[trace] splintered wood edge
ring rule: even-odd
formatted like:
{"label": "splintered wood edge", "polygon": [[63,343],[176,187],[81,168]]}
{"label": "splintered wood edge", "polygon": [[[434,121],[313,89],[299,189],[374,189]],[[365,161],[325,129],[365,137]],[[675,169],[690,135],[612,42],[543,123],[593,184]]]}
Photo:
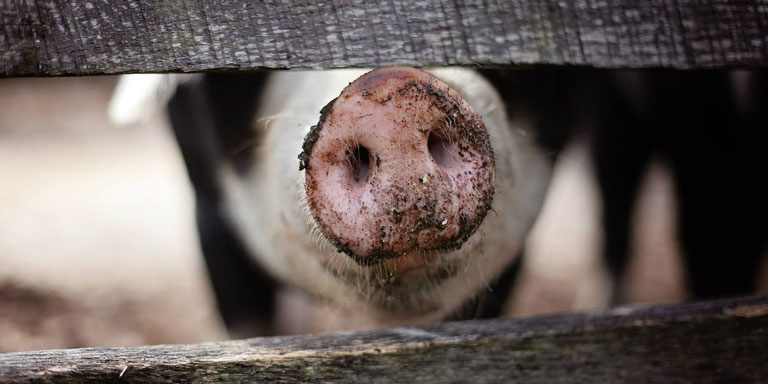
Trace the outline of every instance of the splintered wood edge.
{"label": "splintered wood edge", "polygon": [[472,66],[550,65],[619,68],[671,67],[676,68],[761,67],[768,66],[768,0],[740,1],[706,0],[634,0],[552,2],[516,0],[477,4],[469,0],[358,2],[345,0],[330,2],[299,0],[279,3],[213,0],[204,2],[119,0],[101,1],[0,1],[0,77],[90,75],[142,72],[192,72],[218,70],[289,69],[318,69],[348,67],[467,65]]}
{"label": "splintered wood edge", "polygon": [[563,382],[724,382],[755,383],[768,381],[768,294],[749,297],[661,306],[620,308],[604,312],[447,323],[425,327],[404,327],[373,331],[263,338],[191,345],[167,345],[113,348],[89,348],[0,354],[0,382],[45,382],[70,383],[115,381],[126,382],[342,382],[503,382],[540,383]]}

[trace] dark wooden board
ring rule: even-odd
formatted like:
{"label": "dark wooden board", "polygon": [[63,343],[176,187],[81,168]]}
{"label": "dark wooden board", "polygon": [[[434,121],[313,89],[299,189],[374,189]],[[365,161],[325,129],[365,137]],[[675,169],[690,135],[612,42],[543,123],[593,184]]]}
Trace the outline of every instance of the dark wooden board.
{"label": "dark wooden board", "polygon": [[125,0],[0,0],[0,77],[116,74],[131,72],[184,72],[214,70],[243,70],[259,68],[309,68],[454,65],[507,65],[530,64],[575,65],[602,67],[672,67],[679,68],[742,67],[764,67],[768,65],[768,0],[591,0],[563,1],[393,0],[366,2],[347,0],[326,1],[174,0],[155,1]]}
{"label": "dark wooden board", "polygon": [[494,382],[545,383],[768,383],[768,294],[744,298],[643,308],[624,308],[600,313],[445,323],[433,326],[396,328],[375,331],[265,338],[193,345],[165,345],[141,347],[73,349],[0,354],[0,382],[45,382],[68,383],[95,382],[315,382],[360,383],[396,382],[413,383],[490,383]]}

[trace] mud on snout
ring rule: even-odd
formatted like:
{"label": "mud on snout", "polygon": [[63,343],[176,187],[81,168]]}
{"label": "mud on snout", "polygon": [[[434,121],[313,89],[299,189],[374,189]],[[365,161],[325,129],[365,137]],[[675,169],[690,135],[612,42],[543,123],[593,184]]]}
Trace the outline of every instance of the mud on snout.
{"label": "mud on snout", "polygon": [[[413,68],[394,67],[376,69],[360,77],[344,89],[341,94],[322,109],[319,121],[306,136],[299,159],[301,169],[305,170],[305,192],[314,223],[326,240],[361,266],[376,266],[386,261],[400,271],[429,263],[431,258],[442,252],[460,249],[479,227],[490,209],[494,193],[494,158],[489,137],[481,117],[455,90],[429,74]],[[435,279],[446,278],[454,274],[455,264],[432,266],[430,274],[436,274]],[[382,270],[375,278],[386,283],[389,272]]]}

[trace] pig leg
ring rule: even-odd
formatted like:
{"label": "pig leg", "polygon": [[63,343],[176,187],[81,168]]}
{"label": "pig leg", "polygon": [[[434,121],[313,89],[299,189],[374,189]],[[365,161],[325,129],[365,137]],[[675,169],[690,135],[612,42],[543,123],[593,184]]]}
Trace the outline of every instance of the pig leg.
{"label": "pig leg", "polygon": [[621,71],[612,74],[599,100],[600,109],[595,113],[592,147],[599,187],[602,193],[605,237],[605,259],[613,279],[613,303],[623,301],[618,284],[626,268],[631,216],[639,182],[650,156],[656,152],[669,162],[673,173],[678,206],[678,227],[680,243],[685,260],[689,290],[694,297],[706,297],[745,293],[754,290],[759,260],[766,247],[768,212],[766,205],[768,191],[759,176],[766,174],[767,153],[762,146],[767,142],[766,128],[766,86],[763,73],[751,74],[743,84],[734,84],[731,78],[734,74],[726,71],[659,71]]}
{"label": "pig leg", "polygon": [[[768,172],[768,151],[764,148],[768,140],[768,119],[766,115],[768,85],[764,73],[743,73],[739,75],[723,71],[712,71],[660,76],[654,79],[659,88],[658,96],[664,108],[662,116],[669,125],[667,129],[672,133],[666,151],[674,173],[679,212],[679,233],[688,274],[688,285],[693,297],[705,297],[744,294],[755,290],[760,259],[766,249],[768,237],[768,189],[764,179]],[[735,76],[744,76],[743,82],[737,84]]]}
{"label": "pig leg", "polygon": [[602,222],[604,240],[602,254],[611,282],[609,300],[611,304],[616,304],[624,301],[621,285],[628,264],[631,221],[639,185],[649,162],[653,150],[651,133],[634,108],[617,87],[608,74],[599,74],[595,78],[600,85],[593,97],[595,108],[590,119],[592,126],[590,149],[593,160],[597,185],[601,196]]}
{"label": "pig leg", "polygon": [[269,276],[253,264],[230,223],[223,215],[223,202],[221,188],[217,174],[218,166],[223,162],[233,163],[236,170],[248,168],[248,152],[252,145],[244,149],[240,148],[252,133],[250,124],[258,93],[264,80],[265,74],[245,75],[207,75],[195,82],[180,85],[168,105],[170,120],[181,150],[195,192],[197,221],[202,250],[220,312],[228,330],[233,337],[243,337],[272,334],[272,323],[275,285]]}
{"label": "pig leg", "polygon": [[[554,164],[559,154],[570,141],[577,121],[582,117],[577,114],[579,107],[575,100],[582,81],[589,76],[586,72],[562,70],[524,70],[482,69],[478,71],[491,82],[499,92],[508,115],[521,120],[534,138],[537,145],[542,148],[549,161]],[[514,288],[525,254],[522,250],[514,263],[504,271],[485,294],[476,300],[470,310],[465,308],[463,314],[464,318],[491,318],[503,315],[503,308]]]}

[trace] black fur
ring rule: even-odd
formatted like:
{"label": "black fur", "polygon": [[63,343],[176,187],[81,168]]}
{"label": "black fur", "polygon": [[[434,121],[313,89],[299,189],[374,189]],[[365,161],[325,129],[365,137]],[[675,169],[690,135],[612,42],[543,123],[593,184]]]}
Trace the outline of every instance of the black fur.
{"label": "black fur", "polygon": [[[618,283],[626,270],[631,218],[639,184],[651,156],[663,156],[673,170],[679,207],[679,228],[691,289],[696,297],[718,296],[753,291],[759,259],[766,246],[768,215],[768,190],[763,180],[768,173],[768,135],[768,84],[765,73],[753,73],[744,104],[736,104],[730,86],[730,74],[725,71],[700,71],[686,72],[666,70],[624,72],[577,69],[547,69],[503,70],[488,69],[479,71],[500,91],[511,119],[528,119],[541,146],[547,150],[553,162],[579,125],[586,126],[591,137],[604,214],[605,260]],[[203,251],[221,313],[230,332],[239,337],[271,334],[277,283],[253,263],[228,218],[223,216],[220,187],[216,173],[220,163],[229,162],[242,173],[252,164],[256,140],[251,124],[267,75],[266,71],[247,74],[207,74],[198,82],[180,85],[168,106],[173,128],[180,145],[196,195],[198,227]],[[451,319],[498,317],[515,281],[520,265],[520,257],[491,284],[492,289],[466,305]],[[613,295],[616,302],[623,301],[618,291]]]}
{"label": "black fur", "polygon": [[223,215],[221,188],[217,174],[218,166],[224,161],[235,163],[236,169],[246,170],[250,162],[250,148],[255,147],[251,121],[267,73],[255,73],[247,75],[207,74],[198,82],[180,85],[168,104],[170,121],[179,144],[196,197],[196,214],[201,246],[220,313],[231,335],[235,337],[246,337],[272,334],[276,284],[271,277],[254,263],[242,243],[228,218]]}
{"label": "black fur", "polygon": [[[593,111],[592,147],[604,215],[605,259],[615,278],[617,288],[626,268],[631,218],[639,184],[652,157],[659,157],[669,165],[673,175],[678,208],[678,233],[687,271],[689,289],[695,298],[747,293],[755,289],[761,255],[765,252],[768,238],[768,184],[764,181],[768,173],[768,96],[768,84],[765,72],[741,73],[749,78],[742,96],[736,96],[733,73],[721,70],[698,71],[650,70],[606,73],[600,82],[604,87],[598,97],[600,108]],[[616,302],[624,301],[618,289],[614,296]],[[738,103],[740,97],[746,102]]]}

